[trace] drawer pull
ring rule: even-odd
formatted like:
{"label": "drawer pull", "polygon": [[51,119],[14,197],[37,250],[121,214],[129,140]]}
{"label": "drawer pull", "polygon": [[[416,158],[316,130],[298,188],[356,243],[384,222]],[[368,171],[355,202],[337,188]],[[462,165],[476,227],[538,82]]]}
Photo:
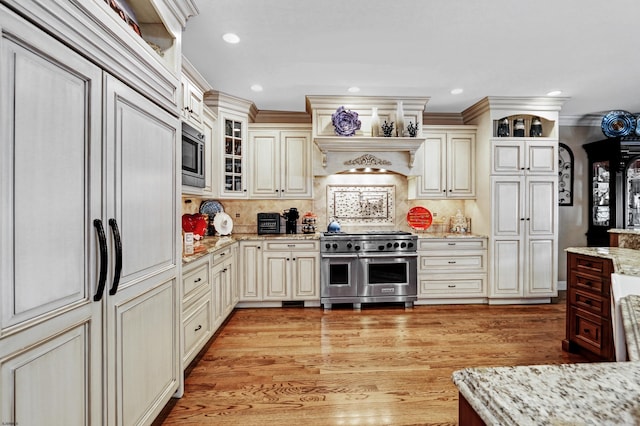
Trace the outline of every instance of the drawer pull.
{"label": "drawer pull", "polygon": [[200,278],[198,278],[194,280],[194,283],[197,283],[203,280]]}
{"label": "drawer pull", "polygon": [[198,325],[195,329],[194,331],[196,332],[200,330],[201,328],[202,330],[202,325]]}
{"label": "drawer pull", "polygon": [[592,305],[592,301],[590,300],[585,300],[584,303],[590,306]]}
{"label": "drawer pull", "polygon": [[449,242],[448,245],[453,246],[457,244],[454,242]]}
{"label": "drawer pull", "polygon": [[294,247],[297,245],[293,244],[287,244],[287,247]]}
{"label": "drawer pull", "polygon": [[449,284],[448,287],[449,288],[454,288],[457,286],[453,284]]}
{"label": "drawer pull", "polygon": [[590,330],[588,329],[583,329],[583,333],[586,334],[590,334]]}
{"label": "drawer pull", "polygon": [[458,262],[454,261],[448,261],[449,264],[455,264]]}

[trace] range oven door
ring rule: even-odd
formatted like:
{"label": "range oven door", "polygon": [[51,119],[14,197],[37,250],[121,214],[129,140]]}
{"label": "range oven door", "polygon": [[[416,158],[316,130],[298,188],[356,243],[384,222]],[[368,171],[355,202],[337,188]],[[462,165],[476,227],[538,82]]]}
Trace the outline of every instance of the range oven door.
{"label": "range oven door", "polygon": [[330,298],[353,297],[357,296],[358,260],[357,255],[353,254],[323,254],[321,262],[321,298]]}
{"label": "range oven door", "polygon": [[417,293],[417,253],[387,253],[385,254],[364,254],[360,256],[361,270],[360,274],[361,278],[358,290],[358,295],[367,298],[375,298],[391,300],[395,298],[415,297]]}

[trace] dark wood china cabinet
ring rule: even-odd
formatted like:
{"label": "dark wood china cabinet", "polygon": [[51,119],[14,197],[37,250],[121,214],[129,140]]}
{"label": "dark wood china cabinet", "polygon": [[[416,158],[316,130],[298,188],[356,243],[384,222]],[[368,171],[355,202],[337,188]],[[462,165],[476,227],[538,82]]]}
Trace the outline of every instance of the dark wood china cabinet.
{"label": "dark wood china cabinet", "polygon": [[587,246],[609,246],[609,237],[608,230],[612,228],[640,229],[640,139],[611,138],[582,145],[588,154],[589,176],[589,203],[590,209],[587,236]]}

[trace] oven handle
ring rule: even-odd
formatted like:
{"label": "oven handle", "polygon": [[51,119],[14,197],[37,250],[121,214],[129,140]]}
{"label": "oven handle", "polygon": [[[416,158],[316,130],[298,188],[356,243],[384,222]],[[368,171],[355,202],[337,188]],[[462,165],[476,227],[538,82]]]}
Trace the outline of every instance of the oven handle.
{"label": "oven handle", "polygon": [[325,259],[326,258],[330,259],[337,258],[350,258],[355,259],[359,256],[355,253],[337,254],[329,254],[321,253],[321,258]]}
{"label": "oven handle", "polygon": [[407,253],[405,252],[388,252],[386,253],[364,253],[358,254],[358,258],[396,258],[400,257],[405,258],[414,257],[418,257],[418,253],[412,252]]}

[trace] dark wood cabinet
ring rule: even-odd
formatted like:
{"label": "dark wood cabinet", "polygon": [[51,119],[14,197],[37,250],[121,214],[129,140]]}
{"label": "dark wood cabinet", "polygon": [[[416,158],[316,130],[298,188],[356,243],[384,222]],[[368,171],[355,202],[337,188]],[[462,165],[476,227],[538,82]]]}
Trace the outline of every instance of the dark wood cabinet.
{"label": "dark wood cabinet", "polygon": [[587,151],[589,167],[589,203],[590,209],[587,236],[587,245],[592,246],[609,246],[609,240],[608,229],[613,228],[640,228],[640,140],[629,140],[617,138],[611,138],[605,140],[589,143],[582,146]]}
{"label": "dark wood cabinet", "polygon": [[566,338],[563,342],[563,349],[570,352],[580,353],[591,359],[599,361],[615,361],[615,355],[612,330],[611,313],[611,274],[613,270],[612,260],[573,253],[568,253],[567,266],[567,305]]}

